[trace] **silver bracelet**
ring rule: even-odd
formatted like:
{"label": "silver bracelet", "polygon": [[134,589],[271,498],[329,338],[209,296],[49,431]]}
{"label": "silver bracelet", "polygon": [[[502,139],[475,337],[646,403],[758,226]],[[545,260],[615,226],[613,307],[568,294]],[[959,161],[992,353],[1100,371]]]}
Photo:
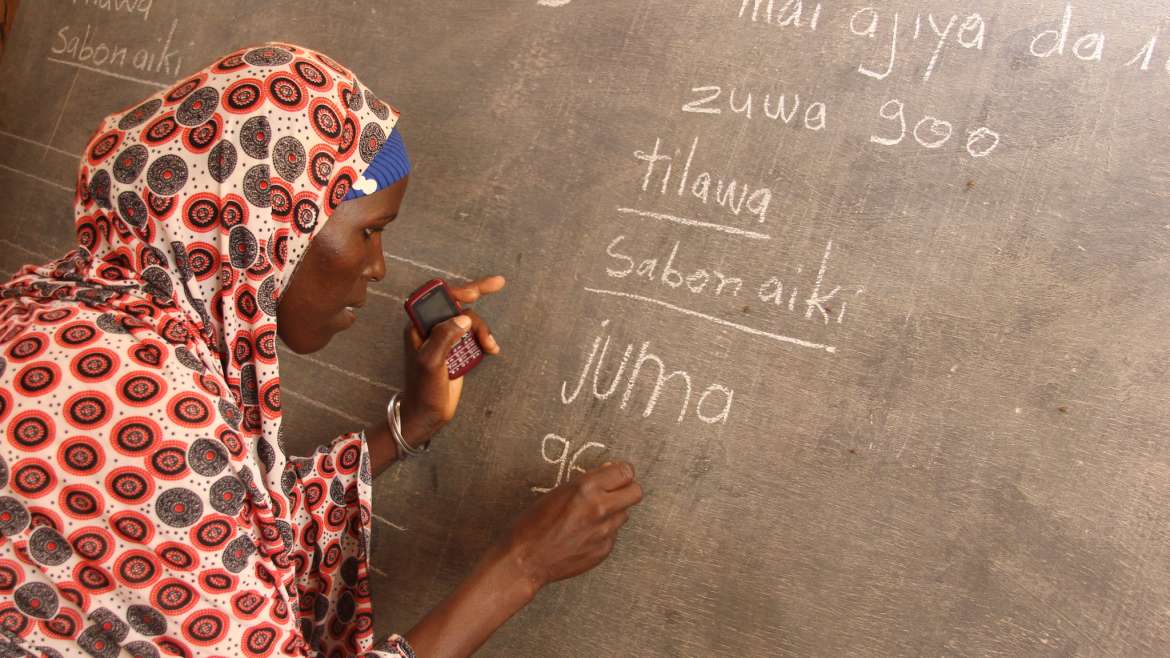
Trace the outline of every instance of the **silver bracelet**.
{"label": "silver bracelet", "polygon": [[412,448],[405,440],[402,432],[400,404],[400,393],[393,393],[387,408],[387,420],[393,437],[397,446],[398,458],[403,460],[410,456],[417,456],[428,452],[430,447],[429,442],[425,443],[422,448]]}

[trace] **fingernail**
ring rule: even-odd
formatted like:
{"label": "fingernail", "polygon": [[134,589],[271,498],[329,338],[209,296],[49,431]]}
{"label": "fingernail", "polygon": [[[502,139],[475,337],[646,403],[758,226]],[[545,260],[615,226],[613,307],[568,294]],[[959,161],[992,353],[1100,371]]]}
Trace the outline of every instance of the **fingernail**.
{"label": "fingernail", "polygon": [[614,462],[610,461],[605,461],[602,466],[608,466],[612,464]]}
{"label": "fingernail", "polygon": [[487,338],[488,345],[489,349],[495,350],[499,351],[499,346],[497,341],[495,340],[493,336],[489,334]]}
{"label": "fingernail", "polygon": [[470,328],[472,324],[472,322],[470,318],[464,315],[455,316],[454,323],[462,329],[466,330]]}

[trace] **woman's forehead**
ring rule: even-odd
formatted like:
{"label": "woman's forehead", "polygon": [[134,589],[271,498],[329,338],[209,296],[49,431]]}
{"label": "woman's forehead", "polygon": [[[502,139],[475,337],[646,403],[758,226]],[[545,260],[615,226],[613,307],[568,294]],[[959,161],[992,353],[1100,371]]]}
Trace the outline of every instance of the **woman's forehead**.
{"label": "woman's forehead", "polygon": [[404,198],[409,182],[409,175],[386,187],[370,195],[344,201],[338,208],[332,220],[341,219],[348,221],[352,219],[360,220],[365,219],[383,218],[397,214]]}

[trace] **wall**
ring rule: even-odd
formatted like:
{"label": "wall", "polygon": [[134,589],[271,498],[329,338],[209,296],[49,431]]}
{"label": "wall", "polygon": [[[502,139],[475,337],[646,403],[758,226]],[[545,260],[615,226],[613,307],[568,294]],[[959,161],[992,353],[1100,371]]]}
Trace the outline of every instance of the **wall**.
{"label": "wall", "polygon": [[430,456],[396,468],[377,482],[377,627],[404,630],[455,585],[504,524],[546,488],[610,457],[635,462],[648,492],[609,562],[583,578],[550,588],[488,644],[483,655],[1158,655],[1170,644],[1168,393],[1168,179],[1166,10],[1154,2],[913,3],[615,0],[335,2],[201,3],[77,0],[26,4],[0,71],[0,270],[59,254],[72,244],[70,193],[79,151],[98,120],[238,46],[278,37],[318,48],[355,68],[365,82],[404,111],[402,127],[417,168],[401,218],[385,237],[390,273],[359,325],[318,355],[281,357],[289,448],[299,452],[378,415],[400,381],[401,298],[430,276],[508,275],[508,291],[481,306],[507,353],[470,376],[465,404]]}

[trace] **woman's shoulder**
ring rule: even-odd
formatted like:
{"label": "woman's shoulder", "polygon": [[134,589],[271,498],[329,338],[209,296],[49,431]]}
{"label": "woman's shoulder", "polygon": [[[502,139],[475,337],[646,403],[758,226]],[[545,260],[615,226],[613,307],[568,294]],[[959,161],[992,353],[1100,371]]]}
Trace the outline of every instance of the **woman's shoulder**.
{"label": "woman's shoulder", "polygon": [[65,404],[62,398],[88,392],[97,400],[112,407],[133,407],[145,411],[156,406],[181,421],[198,422],[232,411],[215,407],[232,406],[223,399],[227,393],[222,380],[186,345],[168,340],[148,323],[122,313],[64,305],[36,311],[28,325],[0,345],[0,386],[10,398],[34,399]]}

